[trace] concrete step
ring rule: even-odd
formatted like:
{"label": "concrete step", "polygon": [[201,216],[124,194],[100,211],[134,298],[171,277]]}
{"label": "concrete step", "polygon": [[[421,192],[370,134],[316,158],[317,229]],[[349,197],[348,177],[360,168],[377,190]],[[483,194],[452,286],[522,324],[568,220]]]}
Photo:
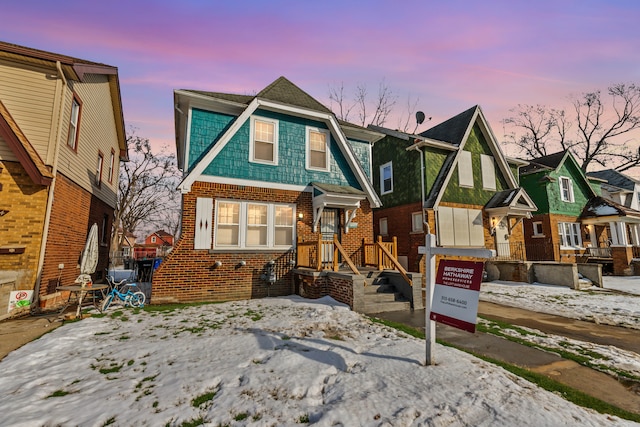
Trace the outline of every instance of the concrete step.
{"label": "concrete step", "polygon": [[392,302],[397,301],[403,298],[395,293],[381,293],[379,294],[365,294],[364,301],[365,299],[365,306],[369,303],[384,302]]}
{"label": "concrete step", "polygon": [[397,301],[393,302],[386,302],[370,303],[366,303],[364,311],[367,314],[372,314],[385,312],[407,310],[411,309],[410,302],[406,301]]}
{"label": "concrete step", "polygon": [[365,294],[371,294],[390,293],[394,293],[396,292],[396,288],[392,285],[388,284],[385,284],[381,285],[373,285],[365,286],[364,290]]}

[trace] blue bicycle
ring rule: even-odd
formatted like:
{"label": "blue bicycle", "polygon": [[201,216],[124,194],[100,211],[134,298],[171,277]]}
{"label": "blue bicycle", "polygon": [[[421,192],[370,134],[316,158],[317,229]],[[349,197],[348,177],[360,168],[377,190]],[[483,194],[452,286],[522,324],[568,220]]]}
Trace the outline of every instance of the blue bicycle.
{"label": "blue bicycle", "polygon": [[102,312],[106,311],[114,300],[116,298],[123,302],[125,306],[129,306],[143,308],[146,297],[142,291],[137,291],[134,289],[138,289],[136,284],[126,283],[127,279],[124,279],[118,283],[116,283],[113,277],[107,274],[107,281],[110,287],[110,291],[108,292],[101,305],[101,310]]}

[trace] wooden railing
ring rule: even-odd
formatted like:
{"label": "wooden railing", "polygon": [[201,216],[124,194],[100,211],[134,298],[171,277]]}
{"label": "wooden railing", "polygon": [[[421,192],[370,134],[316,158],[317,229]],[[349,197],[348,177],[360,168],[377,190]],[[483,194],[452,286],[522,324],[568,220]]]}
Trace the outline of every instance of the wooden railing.
{"label": "wooden railing", "polygon": [[338,272],[340,264],[340,255],[345,263],[346,263],[354,274],[360,274],[358,270],[343,247],[340,243],[336,235],[333,236],[333,240],[323,240],[320,234],[318,240],[306,242],[298,241],[297,246],[297,266],[302,267],[311,268],[320,271],[324,269],[330,269]]}
{"label": "wooden railing", "polygon": [[408,276],[406,271],[400,264],[397,259],[397,238],[394,236],[392,242],[383,242],[381,236],[378,236],[378,240],[373,243],[363,243],[364,255],[364,265],[374,266],[379,270],[390,269],[397,270],[408,284],[412,287],[412,281]]}

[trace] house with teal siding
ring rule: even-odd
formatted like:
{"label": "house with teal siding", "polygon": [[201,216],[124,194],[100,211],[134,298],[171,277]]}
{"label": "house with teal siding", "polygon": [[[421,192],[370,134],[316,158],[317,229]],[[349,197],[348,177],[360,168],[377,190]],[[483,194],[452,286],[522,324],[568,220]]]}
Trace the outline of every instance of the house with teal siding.
{"label": "house with teal siding", "polygon": [[[223,301],[298,293],[309,282],[295,283],[292,271],[299,267],[313,267],[317,271],[340,262],[361,258],[363,242],[373,242],[373,210],[382,205],[372,183],[371,145],[384,135],[377,132],[339,120],[330,110],[285,78],[280,77],[255,95],[247,95],[191,90],[174,90],[176,141],[178,164],[184,175],[179,187],[183,198],[181,239],[154,275],[152,302],[156,303],[176,301]],[[317,281],[318,272],[310,281]]]}
{"label": "house with teal siding", "polygon": [[399,257],[410,271],[419,271],[418,247],[424,244],[425,233],[436,234],[438,246],[447,247],[495,249],[501,259],[523,258],[522,220],[530,216],[537,208],[526,192],[519,185],[513,171],[528,163],[504,156],[480,107],[475,106],[419,134],[415,135],[375,126],[368,126],[372,130],[386,135],[373,146],[373,180],[383,206],[374,211],[374,232],[382,236],[397,236]]}

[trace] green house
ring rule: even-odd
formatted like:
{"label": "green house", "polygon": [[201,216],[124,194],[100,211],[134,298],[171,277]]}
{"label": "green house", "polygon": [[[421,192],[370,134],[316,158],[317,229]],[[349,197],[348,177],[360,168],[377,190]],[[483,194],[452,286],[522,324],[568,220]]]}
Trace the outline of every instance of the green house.
{"label": "green house", "polygon": [[436,234],[438,245],[445,247],[469,247],[495,249],[500,257],[507,259],[523,257],[523,237],[520,222],[538,208],[516,180],[518,168],[528,163],[504,157],[480,106],[475,106],[417,135],[372,126],[368,127],[387,136],[373,145],[373,181],[383,206],[374,212],[374,229],[376,234],[389,237],[396,236],[398,240],[398,253],[404,257],[409,269],[419,269],[417,247],[423,245],[425,233]]}

